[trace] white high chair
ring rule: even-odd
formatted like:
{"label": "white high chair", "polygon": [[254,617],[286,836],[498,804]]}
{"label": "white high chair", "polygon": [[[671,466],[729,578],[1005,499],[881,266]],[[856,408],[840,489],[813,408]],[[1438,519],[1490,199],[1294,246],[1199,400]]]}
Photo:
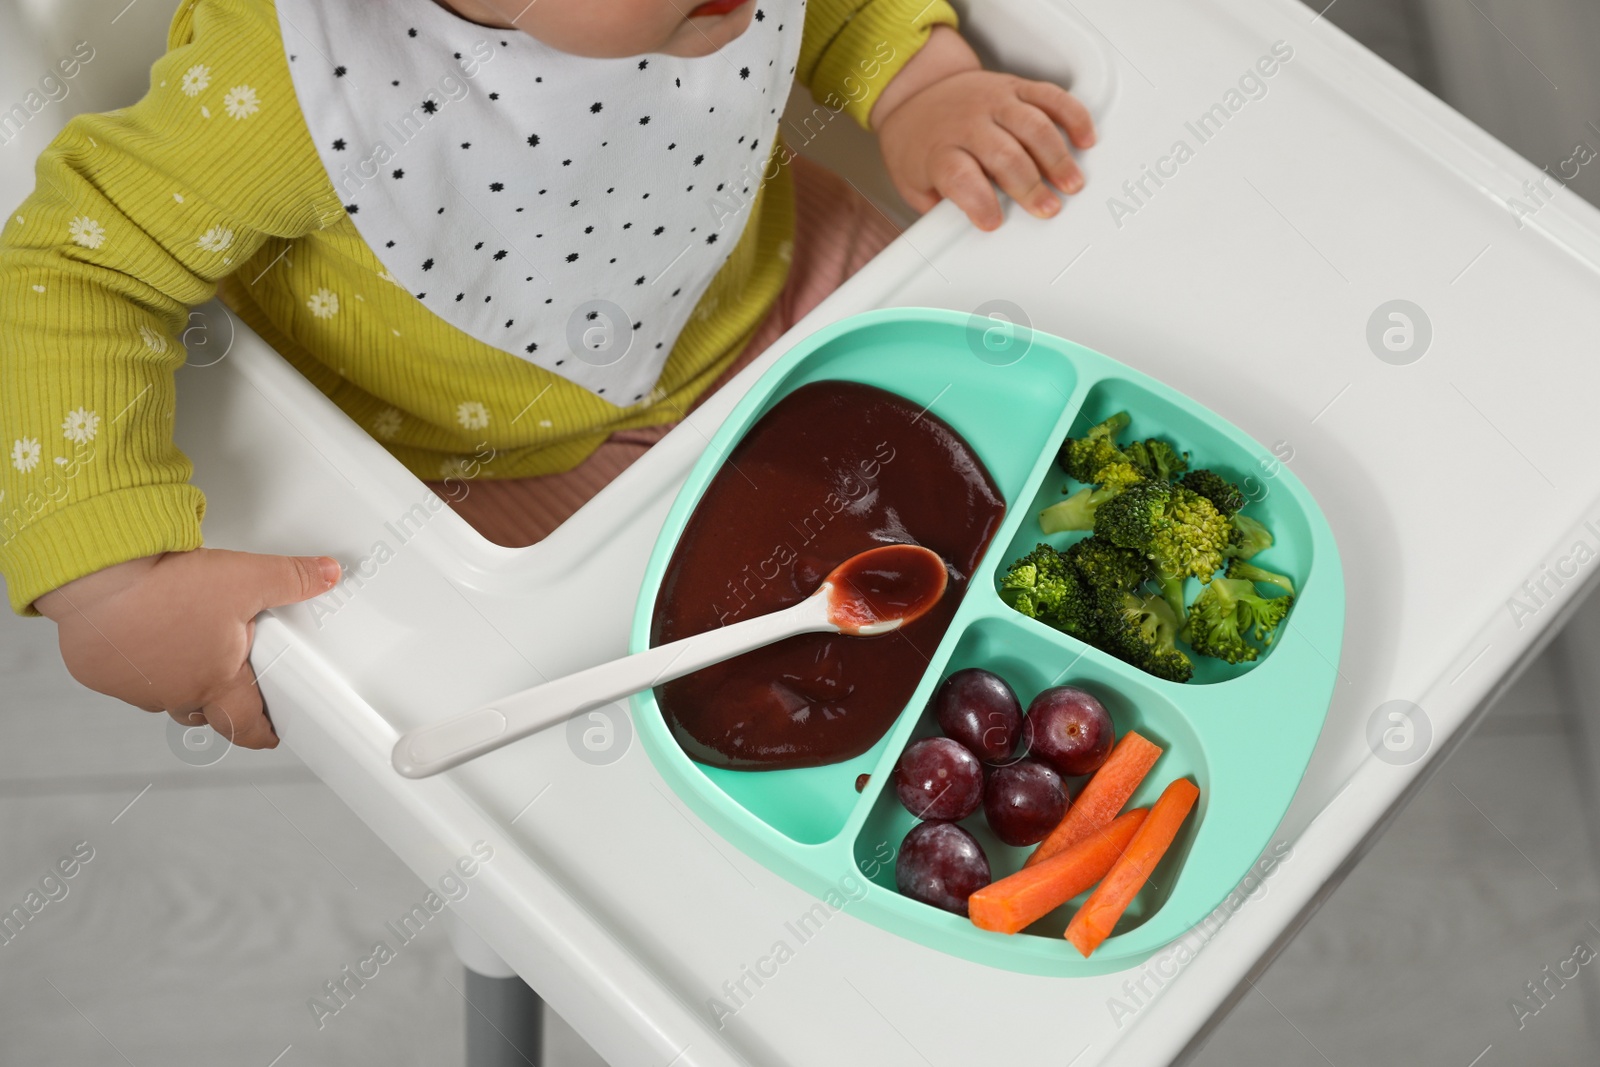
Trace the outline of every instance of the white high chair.
{"label": "white high chair", "polygon": [[[495,850],[457,911],[468,966],[523,976],[611,1063],[634,1065],[1007,1062],[1156,1064],[1182,1058],[1306,918],[1574,604],[1590,576],[1556,587],[1531,616],[1513,618],[1505,602],[1600,516],[1600,470],[1588,458],[1587,428],[1600,370],[1591,358],[1600,212],[1562,197],[1516,225],[1506,205],[1538,171],[1292,0],[1209,0],[1148,12],[1113,0],[971,0],[966,28],[1002,66],[1070,79],[1098,113],[1101,143],[1084,158],[1090,187],[1047,224],[1014,212],[997,234],[977,234],[946,204],[928,216],[544,543],[518,551],[487,544],[267,347],[218,307],[201,309],[192,365],[181,373],[177,436],[208,496],[207,543],[266,552],[330,551],[349,565],[386,537],[396,551],[329,616],[302,605],[261,618],[252,659],[282,737],[423,879],[432,880],[482,840]],[[1180,962],[1168,949],[1124,973],[1054,981],[975,966],[843,915],[728,1020],[706,1007],[814,899],[722,842],[673,796],[635,744],[625,709],[610,716],[611,744],[585,754],[560,731],[546,732],[429,781],[402,780],[387,759],[397,734],[531,683],[621,654],[644,561],[679,483],[735,400],[798,337],[852,312],[898,304],[973,309],[995,298],[1015,304],[1038,328],[1067,336],[1166,380],[1276,448],[1318,497],[1338,536],[1348,582],[1348,636],[1328,726],[1280,832],[1271,889],[1225,915]],[[1126,191],[1279,39],[1295,57],[1174,172],[1133,199]],[[1434,456],[1456,456],[1482,480],[1526,485],[1519,528],[1462,523],[1447,480],[1418,477]],[[1427,352],[1369,347],[1368,324],[1394,298],[1415,303],[1433,326]],[[1403,700],[1412,747],[1368,742]],[[829,132],[816,154],[852,156],[849,138]],[[1131,1012],[1108,1009],[1139,989]]]}

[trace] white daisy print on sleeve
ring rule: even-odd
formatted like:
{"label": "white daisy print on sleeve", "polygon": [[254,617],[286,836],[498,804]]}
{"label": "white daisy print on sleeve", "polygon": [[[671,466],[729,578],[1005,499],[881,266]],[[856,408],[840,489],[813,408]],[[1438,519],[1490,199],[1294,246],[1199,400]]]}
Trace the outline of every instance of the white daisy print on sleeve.
{"label": "white daisy print on sleeve", "polygon": [[210,83],[210,68],[202,64],[196,64],[187,70],[183,76],[180,87],[182,92],[192,98],[208,87]]}
{"label": "white daisy print on sleeve", "polygon": [[156,353],[164,353],[168,347],[168,342],[166,338],[146,324],[140,324],[139,329],[140,337],[147,348]]}
{"label": "white daisy print on sleeve", "polygon": [[458,404],[456,411],[456,417],[459,424],[466,429],[481,429],[489,425],[490,418],[489,411],[483,403],[476,401],[467,401]]}
{"label": "white daisy print on sleeve", "polygon": [[325,288],[319,288],[307,301],[307,306],[315,318],[323,319],[331,318],[338,313],[340,305],[338,295]]}
{"label": "white daisy print on sleeve", "polygon": [[62,424],[63,437],[78,444],[84,444],[93,440],[97,435],[100,418],[97,412],[80,407],[69,412]]}
{"label": "white daisy print on sleeve", "polygon": [[14,441],[11,451],[11,460],[14,467],[21,473],[27,473],[33,470],[39,463],[42,452],[41,443],[37,438],[22,438]]}
{"label": "white daisy print on sleeve", "polygon": [[241,120],[256,114],[260,106],[256,89],[246,84],[231,88],[224,98],[224,106],[230,116],[236,120]]}
{"label": "white daisy print on sleeve", "polygon": [[75,216],[68,226],[69,235],[76,244],[91,249],[97,249],[104,243],[106,232],[103,226],[97,221],[87,216]]}
{"label": "white daisy print on sleeve", "polygon": [[468,461],[462,457],[452,457],[441,461],[439,468],[440,479],[446,480],[455,479],[460,480],[472,477]]}
{"label": "white daisy print on sleeve", "polygon": [[202,250],[215,253],[224,251],[231,246],[234,238],[233,230],[219,226],[213,226],[197,238],[196,246]]}
{"label": "white daisy print on sleeve", "polygon": [[380,412],[374,419],[372,423],[372,430],[375,436],[381,439],[392,439],[398,432],[401,427],[402,416],[398,409],[391,407]]}

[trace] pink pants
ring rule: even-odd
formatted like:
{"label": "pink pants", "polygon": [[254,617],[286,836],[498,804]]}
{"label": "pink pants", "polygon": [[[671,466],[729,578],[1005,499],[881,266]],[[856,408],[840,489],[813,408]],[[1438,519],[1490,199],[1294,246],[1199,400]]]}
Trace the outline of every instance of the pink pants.
{"label": "pink pants", "polygon": [[[744,351],[704,395],[721,387],[894,239],[899,233],[889,220],[840,177],[797,156],[793,161],[797,216],[794,253],[786,286]],[[443,482],[426,483],[486,539],[503,546],[522,547],[539,542],[660,440],[675,423],[617,432],[574,469],[545,477],[475,481],[469,493],[456,502]]]}

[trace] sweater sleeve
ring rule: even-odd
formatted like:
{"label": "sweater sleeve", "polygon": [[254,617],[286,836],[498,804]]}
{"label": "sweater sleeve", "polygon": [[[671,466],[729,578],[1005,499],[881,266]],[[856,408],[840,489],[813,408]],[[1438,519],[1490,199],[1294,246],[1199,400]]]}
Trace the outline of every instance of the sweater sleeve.
{"label": "sweater sleeve", "polygon": [[185,0],[174,17],[167,53],[153,65],[149,93],[130,108],[75,117],[37,160],[35,190],[6,221],[0,239],[0,560],[13,611],[34,616],[33,599],[71,580],[129,559],[200,547],[204,496],[188,483],[193,467],[173,443],[174,373],[186,356],[180,340],[191,307],[212,298],[218,280],[242,264],[270,238],[291,239],[341,220],[343,211],[310,141],[294,93],[271,0]]}
{"label": "sweater sleeve", "polygon": [[809,0],[797,76],[819,103],[836,110],[843,110],[867,129],[872,108],[884,88],[926,42],[934,25],[957,26],[957,14],[945,0]]}

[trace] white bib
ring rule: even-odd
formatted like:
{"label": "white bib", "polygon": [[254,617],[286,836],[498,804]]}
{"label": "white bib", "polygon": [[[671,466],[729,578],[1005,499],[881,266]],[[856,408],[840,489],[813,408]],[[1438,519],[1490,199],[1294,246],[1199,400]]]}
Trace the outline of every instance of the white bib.
{"label": "white bib", "polygon": [[518,31],[477,26],[426,0],[276,0],[294,87],[316,148],[356,227],[391,276],[435,314],[478,340],[541,366],[621,407],[649,394],[688,316],[744,231],[791,84],[801,39],[805,0],[761,0],[749,30],[715,54],[690,60],[660,55],[598,60],[561,53]]}

